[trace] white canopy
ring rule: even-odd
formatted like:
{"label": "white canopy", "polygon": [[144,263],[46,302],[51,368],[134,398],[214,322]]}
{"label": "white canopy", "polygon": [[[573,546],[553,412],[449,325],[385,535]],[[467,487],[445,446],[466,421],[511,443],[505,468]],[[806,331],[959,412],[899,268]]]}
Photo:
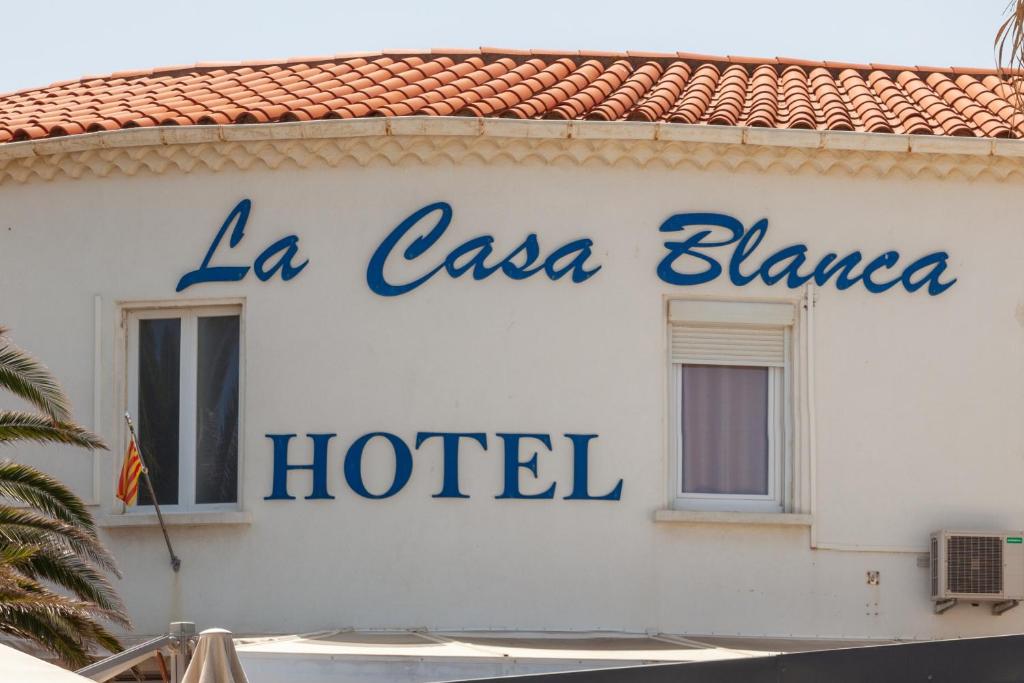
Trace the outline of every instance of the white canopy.
{"label": "white canopy", "polygon": [[8,646],[0,645],[0,681],[8,681],[20,683],[93,683],[91,680]]}

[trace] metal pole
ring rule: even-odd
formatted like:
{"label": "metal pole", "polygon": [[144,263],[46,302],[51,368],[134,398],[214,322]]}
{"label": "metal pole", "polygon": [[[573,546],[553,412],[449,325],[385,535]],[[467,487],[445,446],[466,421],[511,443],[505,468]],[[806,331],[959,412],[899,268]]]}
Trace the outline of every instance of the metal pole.
{"label": "metal pole", "polygon": [[181,683],[191,660],[193,642],[196,636],[196,625],[192,622],[171,622],[169,632],[172,642],[170,661],[171,661],[171,683]]}
{"label": "metal pole", "polygon": [[157,498],[148,473],[148,468],[137,439],[130,414],[127,411],[124,416],[141,463],[141,470],[147,486],[166,544],[171,560],[171,566],[174,572],[180,571],[181,561],[174,552],[165,523],[164,522]]}

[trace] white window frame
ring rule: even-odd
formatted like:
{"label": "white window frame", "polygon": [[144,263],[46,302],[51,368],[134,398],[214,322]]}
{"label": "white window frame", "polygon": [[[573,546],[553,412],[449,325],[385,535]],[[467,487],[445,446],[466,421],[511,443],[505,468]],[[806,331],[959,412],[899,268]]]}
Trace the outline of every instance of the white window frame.
{"label": "white window frame", "polygon": [[[675,509],[704,511],[785,513],[789,511],[793,473],[793,338],[796,311],[793,302],[764,302],[682,299],[670,299],[668,320],[669,420],[670,484],[669,488],[670,504]],[[731,365],[737,367],[764,367],[712,361],[677,362],[672,358],[672,331],[675,324],[699,327],[741,326],[752,329],[782,329],[784,342],[782,367],[769,367],[768,418],[768,493],[764,495],[752,494],[707,494],[684,492],[682,477],[683,452],[681,398],[683,365]]]}
{"label": "white window frame", "polygon": [[[126,332],[126,399],[127,409],[136,421],[135,427],[138,432],[139,320],[177,318],[181,319],[181,342],[179,376],[179,415],[178,504],[161,506],[161,511],[176,512],[207,512],[236,511],[241,509],[244,453],[245,325],[244,307],[239,304],[209,304],[205,305],[190,305],[135,307],[125,310]],[[239,315],[239,388],[236,502],[196,504],[196,420],[198,341],[198,319],[202,317],[230,316]],[[126,508],[125,514],[150,514],[155,510],[153,505],[137,505]]]}

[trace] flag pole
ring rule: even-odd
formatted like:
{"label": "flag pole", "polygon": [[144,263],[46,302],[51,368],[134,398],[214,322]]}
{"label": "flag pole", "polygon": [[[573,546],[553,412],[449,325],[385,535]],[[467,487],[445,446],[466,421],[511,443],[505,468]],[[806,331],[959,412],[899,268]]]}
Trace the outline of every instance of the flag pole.
{"label": "flag pole", "polygon": [[135,444],[141,465],[141,471],[146,483],[167,547],[171,560],[171,566],[174,572],[180,571],[181,561],[174,552],[165,523],[164,522],[154,489],[149,476],[147,467],[136,436],[132,420],[129,413],[127,411],[124,416],[131,434],[131,438]]}

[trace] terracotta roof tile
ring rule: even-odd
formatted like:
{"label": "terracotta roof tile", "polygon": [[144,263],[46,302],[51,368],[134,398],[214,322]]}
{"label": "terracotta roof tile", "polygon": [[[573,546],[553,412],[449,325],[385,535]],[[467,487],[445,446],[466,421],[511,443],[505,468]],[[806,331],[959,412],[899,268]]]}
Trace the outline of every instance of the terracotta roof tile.
{"label": "terracotta roof tile", "polygon": [[757,127],[775,127],[779,121],[779,79],[775,67],[763,63],[754,69],[747,92],[750,102],[746,118],[746,125]]}
{"label": "terracotta roof tile", "polygon": [[701,121],[708,109],[715,94],[721,74],[717,66],[704,63],[694,71],[682,94],[667,117],[668,122],[695,124]]}
{"label": "terracotta roof tile", "polygon": [[877,71],[891,71],[895,72],[906,71],[911,71],[916,70],[914,66],[872,63],[867,66],[872,70]]}
{"label": "terracotta roof tile", "polygon": [[727,57],[728,61],[734,64],[739,64],[755,66],[764,65],[766,64],[771,65],[779,64],[776,58],[763,58],[731,55]]}
{"label": "terracotta roof tile", "polygon": [[492,54],[497,55],[532,56],[532,52],[527,49],[508,49],[492,47],[481,47],[479,52],[486,55]]}
{"label": "terracotta roof tile", "polygon": [[432,48],[430,51],[431,54],[454,55],[473,55],[480,54],[479,49],[455,48]]}
{"label": "terracotta roof tile", "polygon": [[919,72],[902,71],[897,77],[897,81],[921,109],[941,126],[941,133],[956,136],[975,136],[974,132],[964,119],[935,93],[921,77]]}
{"label": "terracotta roof tile", "polygon": [[992,137],[1024,137],[1024,116],[1014,107],[1022,96],[1019,73],[951,67],[852,64],[781,57],[763,58],[677,53],[526,50],[441,48],[428,51],[403,50],[230,63],[222,62],[117,72],[0,95],[0,143],[155,125],[220,125],[362,117],[413,115],[655,121],[695,124]]}
{"label": "terracotta roof tile", "polygon": [[984,137],[1002,138],[1012,137],[1012,132],[1006,123],[985,108],[984,104],[973,99],[945,74],[933,73],[926,80],[927,84],[935,90],[944,101],[966,119],[967,124],[971,125],[981,131]]}
{"label": "terracotta roof tile", "polygon": [[603,51],[579,50],[577,53],[580,57],[605,58],[613,59],[621,57],[628,56],[612,51]]}
{"label": "terracotta roof tile", "polygon": [[893,114],[898,121],[899,128],[896,132],[912,134],[931,134],[935,133],[933,125],[926,118],[928,112],[915,106],[904,90],[884,71],[874,70],[868,76],[867,81],[873,91],[877,102],[881,102],[880,113],[884,115],[885,110]]}
{"label": "terracotta roof tile", "polygon": [[741,115],[748,92],[749,74],[743,66],[733,64],[726,69],[722,74],[712,102],[707,121],[708,125],[723,125],[734,126],[739,124]]}
{"label": "terracotta roof tile", "polygon": [[[855,130],[879,133],[890,133],[894,132],[883,104],[869,87],[862,74],[854,69],[846,69],[839,73],[839,77],[832,83],[840,94],[840,101],[843,107],[843,115],[849,118]],[[828,113],[827,94],[823,94],[830,90],[830,84],[826,81],[832,81],[831,75],[825,70],[814,70],[815,93],[820,97],[824,115]]]}
{"label": "terracotta roof tile", "polygon": [[538,96],[544,106],[544,110],[540,112],[543,118],[567,120],[580,116],[587,110],[586,106],[581,104],[578,100],[571,100],[600,76],[604,69],[599,61],[591,59],[584,62],[566,77]]}
{"label": "terracotta roof tile", "polygon": [[[547,117],[552,118],[572,119],[587,118],[588,114],[599,104],[605,102],[609,103],[611,94],[619,88],[625,81],[631,70],[629,62],[620,60],[610,66],[593,79],[591,83],[554,109]],[[597,69],[596,65],[589,73],[595,73]],[[623,108],[619,116],[626,112]]]}
{"label": "terracotta roof tile", "polygon": [[651,122],[664,119],[673,105],[680,97],[692,71],[691,67],[687,63],[680,61],[673,61],[664,71],[658,80],[632,109],[626,118],[631,120]]}
{"label": "terracotta roof tile", "polygon": [[817,127],[816,114],[806,71],[798,66],[793,65],[786,68],[782,73],[780,81],[781,100],[787,105],[788,113],[786,121],[786,127],[796,129],[813,129]]}
{"label": "terracotta roof tile", "polygon": [[640,51],[627,51],[626,56],[631,58],[644,59],[665,59],[674,60],[677,54],[673,53],[664,53]]}
{"label": "terracotta roof tile", "polygon": [[789,65],[814,68],[815,67],[821,67],[825,65],[824,62],[819,61],[794,58],[779,56],[775,58],[775,63],[785,66]]}
{"label": "terracotta roof tile", "polygon": [[708,54],[684,52],[677,52],[676,56],[681,59],[696,62],[729,62],[728,57],[717,56]]}
{"label": "terracotta roof tile", "polygon": [[1019,134],[1024,132],[1024,114],[1018,111],[1012,103],[1014,97],[1012,88],[997,77],[992,75],[979,79],[971,75],[959,75],[955,82],[973,99],[977,101]]}
{"label": "terracotta roof tile", "polygon": [[[650,61],[641,65],[626,78],[619,88],[596,106],[585,117],[589,119],[609,121],[623,119],[636,105],[658,80],[662,73],[662,67],[658,62]],[[629,73],[630,67],[628,62],[620,62],[625,70]]]}
{"label": "terracotta roof tile", "polygon": [[458,115],[483,117],[496,115],[521,102],[535,93],[538,88],[534,88],[531,84],[536,76],[545,66],[543,60],[533,58],[513,68],[506,74],[500,77],[494,93],[477,101],[471,102],[457,113]]}
{"label": "terracotta roof tile", "polygon": [[549,64],[534,76],[524,81],[521,85],[511,89],[511,94],[521,100],[514,104],[510,102],[508,109],[499,115],[506,118],[532,118],[545,111],[547,107],[540,94],[552,87],[571,73],[575,66],[574,62],[567,58],[562,58]]}

